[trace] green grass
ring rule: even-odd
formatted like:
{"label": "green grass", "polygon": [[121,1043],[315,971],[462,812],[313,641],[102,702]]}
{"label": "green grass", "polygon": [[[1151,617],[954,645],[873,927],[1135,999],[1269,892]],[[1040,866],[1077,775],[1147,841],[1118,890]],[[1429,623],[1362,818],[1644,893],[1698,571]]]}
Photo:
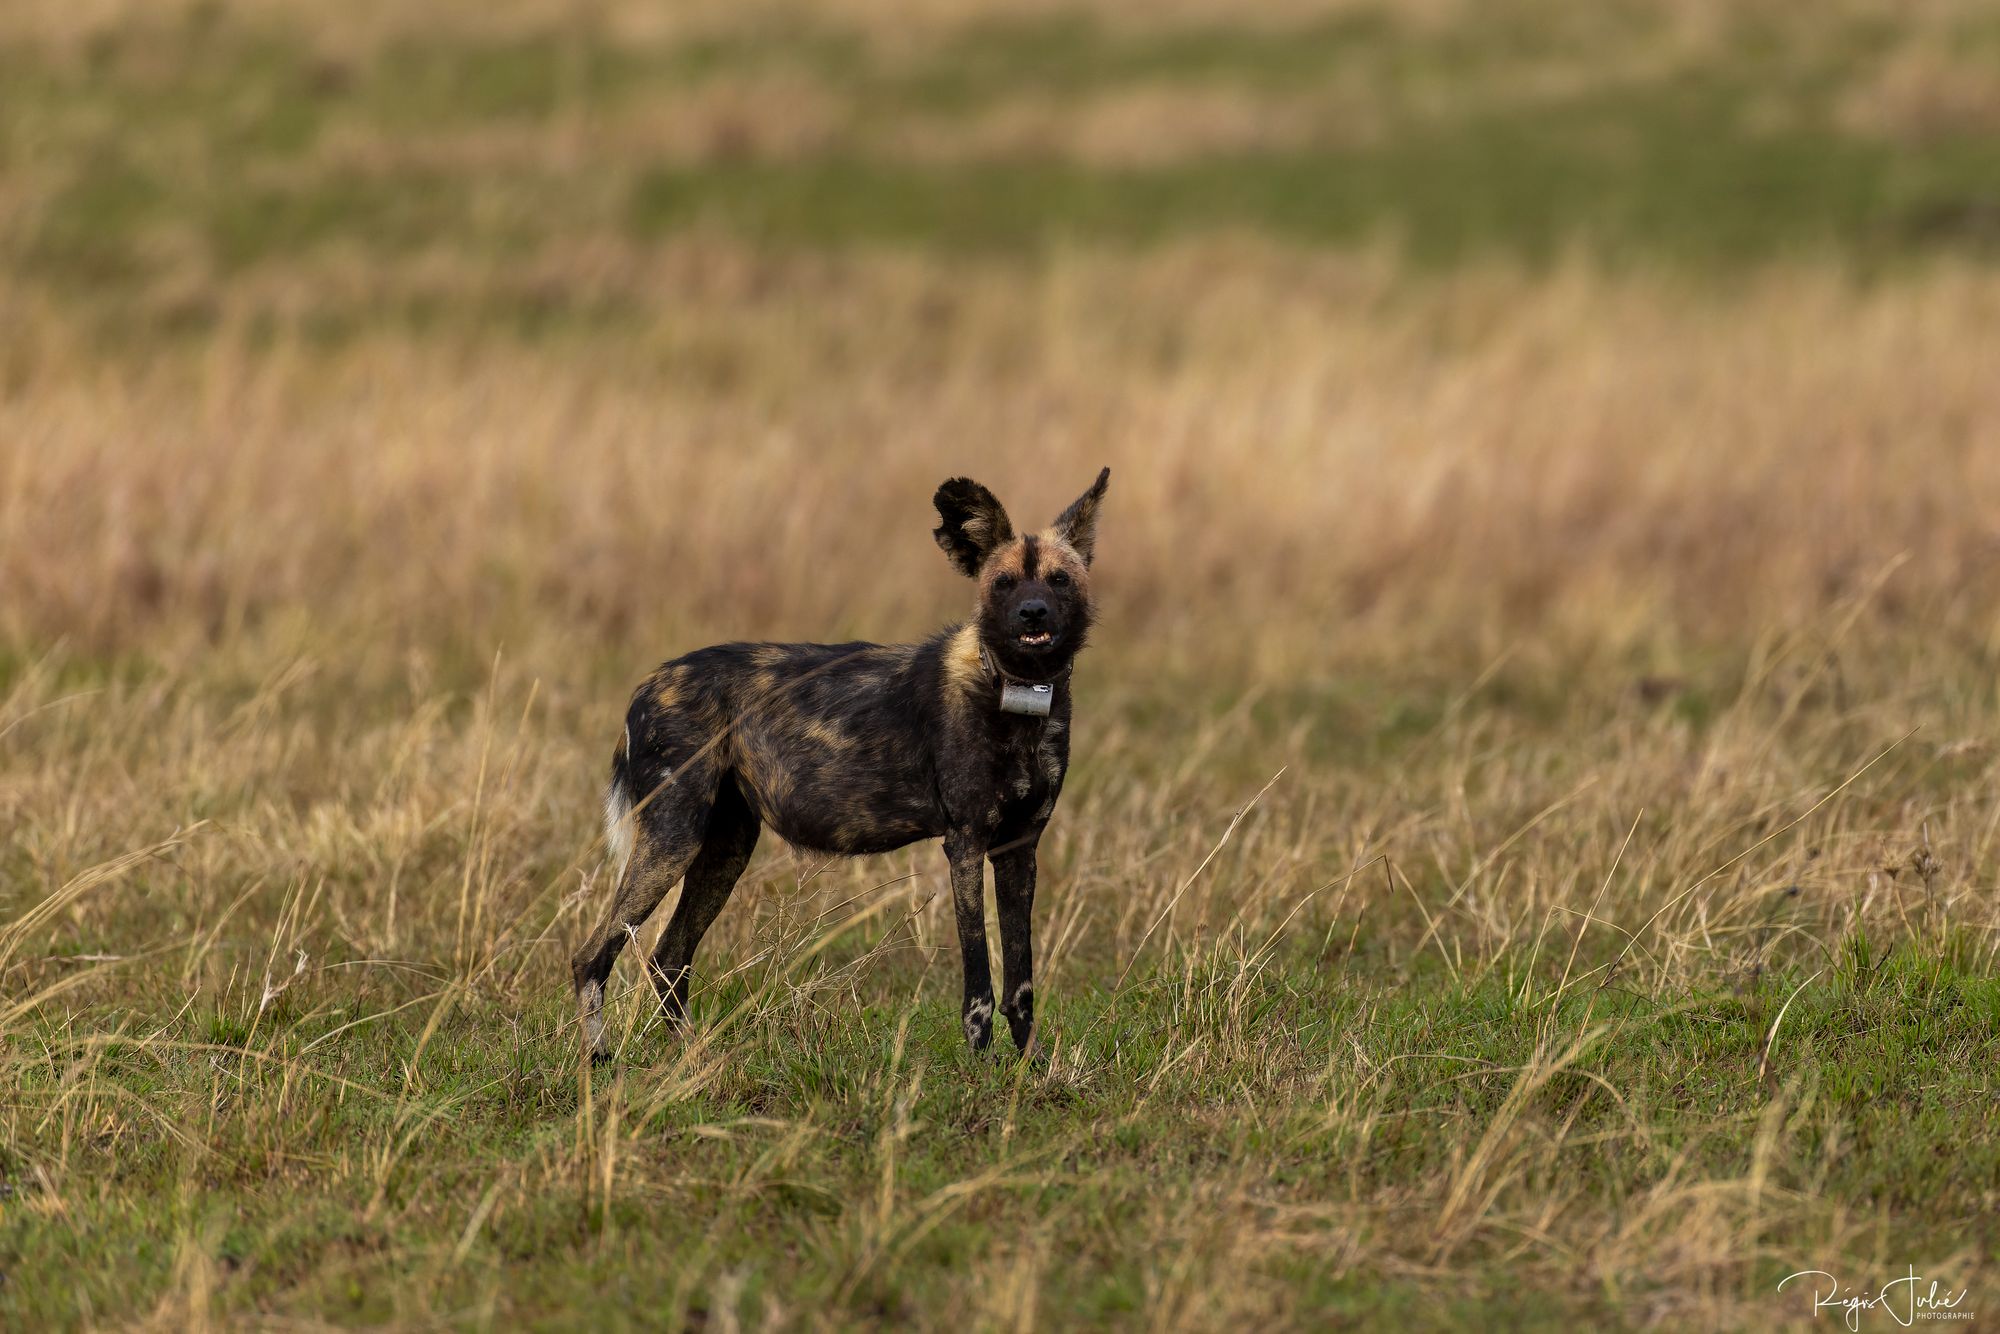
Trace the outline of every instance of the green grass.
{"label": "green grass", "polygon": [[[1096,944],[1070,956],[1042,986],[1045,1064],[967,1052],[957,1026],[955,951],[926,952],[886,917],[704,953],[693,1042],[652,1027],[643,992],[623,991],[613,1009],[626,1034],[616,1062],[586,1071],[555,969],[564,917],[546,891],[522,899],[519,941],[468,974],[452,959],[448,896],[479,846],[453,820],[405,850],[407,902],[432,915],[391,961],[320,934],[309,969],[260,1009],[291,960],[275,943],[306,899],[366,900],[383,868],[326,854],[282,904],[212,922],[188,913],[237,893],[177,853],[141,864],[5,973],[36,1004],[0,1029],[8,1093],[0,1101],[0,1326],[77,1327],[134,1317],[557,1329],[588,1312],[615,1328],[724,1322],[926,1327],[1018,1289],[1061,1324],[1384,1323],[1426,1328],[1633,1326],[1651,1309],[1800,1319],[1774,1285],[1792,1270],[1907,1258],[1962,1283],[2000,1249],[1992,1202],[2000,1190],[2000,984],[1984,937],[1926,921],[1887,944],[1858,930],[1828,938],[1774,881],[1762,922],[1664,983],[1634,967],[1667,945],[1616,906],[1572,948],[1574,915],[1524,925],[1484,960],[1416,928],[1455,897],[1458,858],[1397,862],[1412,898],[1324,899],[1277,931],[1234,924],[1123,958]],[[1206,765],[1202,787],[1252,790],[1273,751],[1365,789],[1409,782],[1453,717],[1551,792],[1619,768],[1624,726],[1685,727],[1673,707],[1605,688],[1629,673],[1602,665],[1582,690],[1572,669],[1500,670],[1482,685],[1351,676],[1257,699]],[[366,751],[338,748],[211,791],[192,779],[172,808],[229,829],[276,803],[304,822]],[[1175,762],[1175,687],[1120,714],[1140,746],[1111,765],[1084,753],[1068,801],[1086,813],[1146,764]],[[1841,819],[1850,838],[1978,775],[1908,751],[1870,771],[1866,812]],[[290,723],[360,743],[400,707],[349,684],[287,707]],[[57,660],[45,690],[104,690],[114,711],[163,686],[143,661]],[[510,887],[565,883],[574,840],[538,832],[498,868]],[[1495,842],[1545,800],[1475,773],[1463,794]],[[35,886],[51,874],[26,844],[0,857],[0,885]],[[218,676],[197,691],[236,717],[263,692]],[[1744,664],[1723,657],[1694,685],[1737,697]],[[1683,813],[1641,819],[1637,847],[1669,846]],[[477,728],[471,679],[443,710],[452,732]],[[790,921],[760,884],[729,910]],[[1051,876],[1050,934],[1083,867]],[[1696,1307],[1675,1270],[1651,1268],[1681,1254],[1707,1295]],[[499,790],[502,825],[549,817]],[[1225,905],[1259,872],[1224,857]],[[1764,816],[1729,833],[1731,849],[1782,828]],[[1944,719],[1955,684],[1908,707]],[[1564,858],[1546,847],[1522,861],[1560,874]],[[645,986],[629,956],[617,985]]]}
{"label": "green grass", "polygon": [[1989,146],[1939,161],[1811,130],[1762,137],[1737,134],[1709,95],[1697,90],[1654,97],[1619,96],[1559,110],[1457,123],[1369,149],[1229,156],[1161,169],[1104,170],[1057,161],[1001,162],[942,167],[853,159],[652,169],[635,183],[629,225],[653,237],[698,225],[784,245],[883,243],[1017,252],[1053,243],[1151,244],[1234,227],[1311,245],[1358,245],[1389,238],[1422,269],[1502,256],[1543,265],[1572,248],[1628,261],[1677,261],[1700,268],[1839,255],[1870,265],[1985,237],[1956,223],[1988,183],[2000,187],[2000,153]]}
{"label": "green grass", "polygon": [[[87,1311],[144,1311],[160,1300],[192,1244],[228,1276],[225,1311],[313,1315],[349,1322],[473,1317],[555,1325],[613,1293],[613,1322],[715,1319],[719,1292],[754,1323],[767,1293],[843,1324],[943,1311],[992,1237],[1049,1236],[1062,1254],[1043,1299],[1074,1320],[1119,1319],[1139,1310],[1173,1258],[1125,1243],[1146,1220],[1211,1212],[1235,1225],[1307,1204],[1331,1209],[1234,1281],[1279,1293],[1293,1322],[1396,1310],[1404,1285],[1361,1274],[1312,1276],[1312,1259],[1344,1225],[1381,1237],[1416,1221],[1360,1204],[1453,1172],[1479,1128],[1496,1123],[1526,1068],[1588,1030],[1597,1035],[1574,1064],[1536,1088],[1519,1115],[1553,1139],[1521,1158],[1539,1190],[1604,1206],[1637,1199],[1682,1169],[1729,1180],[1750,1174],[1759,1120],[1778,1114],[1771,1186],[1918,1216],[1896,1238],[1907,1249],[2000,1242],[1981,1214],[2000,1185],[2000,1129],[1990,1083],[2000,1052],[2000,983],[1904,948],[1882,956],[1857,939],[1820,979],[1768,976],[1746,991],[1656,1000],[1590,987],[1524,996],[1500,976],[1420,988],[1371,987],[1336,954],[1247,975],[1228,965],[1057,990],[1047,1019],[1062,1048],[1055,1080],[963,1050],[943,978],[891,966],[870,993],[916,989],[918,1004],[813,1010],[734,1032],[730,1060],[691,1096],[671,1100],[681,1047],[646,1031],[589,1088],[596,1122],[621,1116],[641,1189],[605,1198],[583,1174],[551,1170],[577,1143],[581,1083],[556,1005],[515,1012],[472,998],[396,1011],[404,992],[387,973],[338,1006],[287,1000],[258,1020],[238,1011],[191,1013],[172,1023],[81,1014],[16,1037],[17,1104],[49,1109],[51,1124],[0,1166],[16,1204],[0,1216],[0,1312],[18,1327],[73,1323]],[[1405,1316],[1427,1326],[1469,1325],[1497,1302],[1516,1323],[1616,1317],[1607,1294],[1514,1291],[1498,1261],[1509,1239],[1473,1231],[1447,1255],[1464,1277],[1445,1305]],[[24,1163],[59,1156],[98,1190],[68,1191],[66,1219],[21,1208],[38,1190]],[[1198,1270],[1229,1262],[1194,1222],[1186,1230]],[[702,1000],[697,1020],[715,1024],[745,998],[738,987]],[[1760,1262],[1745,1281],[1758,1294],[1783,1273]],[[1758,1078],[1766,1033],[1784,1010],[1768,1073]],[[507,1207],[473,1220],[490,1184]],[[72,1034],[128,1033],[86,1048]],[[1620,1301],[1647,1297],[1637,1275]]]}

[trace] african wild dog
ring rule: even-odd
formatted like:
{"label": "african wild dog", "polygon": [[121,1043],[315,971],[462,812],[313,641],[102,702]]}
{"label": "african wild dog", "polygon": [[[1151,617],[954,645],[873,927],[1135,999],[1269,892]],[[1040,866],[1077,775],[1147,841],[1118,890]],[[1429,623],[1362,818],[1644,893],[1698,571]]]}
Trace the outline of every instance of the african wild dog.
{"label": "african wild dog", "polygon": [[685,1021],[692,956],[746,867],[764,824],[797,847],[848,855],[884,852],[941,835],[949,867],[963,966],[963,1028],[974,1049],[989,1045],[994,1007],[984,923],[984,861],[993,861],[1004,970],[1003,1012],[1018,1048],[1030,1051],[1034,1006],[1030,931],[1038,842],[1060,792],[1069,757],[1070,670],[1094,617],[1087,576],[1108,469],[1045,532],[1018,537],[997,498],[971,479],[954,478],[937,489],[935,539],[957,570],[979,582],[975,617],[916,645],[725,643],[663,664],[634,693],[605,801],[606,835],[619,870],[612,912],[573,957],[573,979],[592,1052],[604,1054],[602,996],[616,956],[677,881],[685,886],[649,965],[665,1017],[676,1026]]}

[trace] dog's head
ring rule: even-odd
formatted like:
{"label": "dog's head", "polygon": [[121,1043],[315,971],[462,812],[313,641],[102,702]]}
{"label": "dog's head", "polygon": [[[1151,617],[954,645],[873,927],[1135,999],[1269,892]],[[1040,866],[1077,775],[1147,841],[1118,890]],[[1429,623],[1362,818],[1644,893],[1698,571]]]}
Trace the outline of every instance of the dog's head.
{"label": "dog's head", "polygon": [[933,535],[956,568],[979,583],[978,627],[983,643],[1005,673],[1022,679],[1043,680],[1057,674],[1082,646],[1095,613],[1088,582],[1098,513],[1110,470],[1105,467],[1092,486],[1041,533],[1017,536],[1003,507],[988,489],[967,478],[954,478],[941,485],[933,500],[942,520]]}

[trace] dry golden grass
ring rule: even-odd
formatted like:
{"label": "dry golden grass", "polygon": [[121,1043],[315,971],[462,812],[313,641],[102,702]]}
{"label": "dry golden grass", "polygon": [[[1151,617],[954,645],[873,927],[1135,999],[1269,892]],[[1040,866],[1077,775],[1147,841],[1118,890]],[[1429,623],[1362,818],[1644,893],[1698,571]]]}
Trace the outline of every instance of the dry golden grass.
{"label": "dry golden grass", "polygon": [[[1858,933],[1949,952],[1970,975],[1990,973],[1999,922],[1991,680],[2000,390],[1981,351],[2000,281],[1954,269],[1867,291],[1815,273],[1769,274],[1726,296],[1572,270],[1540,282],[1497,271],[1413,291],[1376,264],[1219,243],[1132,261],[1078,252],[1037,270],[859,257],[782,260],[699,242],[653,260],[611,256],[619,282],[677,297],[627,342],[566,350],[365,340],[331,353],[227,332],[137,364],[99,359],[50,322],[8,346],[0,628],[11,654],[0,719],[0,814],[8,840],[5,1035],[16,1072],[67,1071],[7,1109],[10,1162],[43,1226],[110,1206],[119,1152],[189,1152],[173,1272],[140,1288],[170,1326],[246,1307],[301,1315],[340,1307],[340,1267],[231,1287],[200,1161],[343,1200],[378,1238],[438,1233],[408,1260],[474,1306],[431,1305],[401,1280],[352,1308],[409,1324],[546,1315],[493,1249],[552,1198],[580,1198],[603,1264],[652,1210],[710,1209],[700,1149],[666,1150],[658,1118],[744,1098],[741,1070],[850,1030],[858,1004],[923,1021],[954,965],[933,850],[825,867],[766,848],[707,946],[710,1031],[664,1049],[631,990],[619,1010],[643,1074],[570,1110],[574,1141],[451,1162],[463,1189],[413,1186],[431,1119],[481,1101],[419,1072],[433,1039],[473,1072],[495,1042],[566,1060],[564,953],[600,905],[593,795],[625,689],[653,660],[720,636],[920,635],[965,600],[928,540],[927,491],[947,473],[974,472],[1023,512],[1053,509],[1100,462],[1114,469],[1098,578],[1106,619],[1083,672],[1078,779],[1050,841],[1041,929],[1050,995],[1110,995],[1107,1011],[1057,1009],[1050,1067],[997,1078],[992,1157],[898,1186],[896,1146],[935,1147],[908,1109],[968,1076],[897,1054],[853,1096],[885,1116],[825,1292],[849,1315],[915,1273],[932,1227],[991,1228],[1001,1247],[947,1283],[1005,1325],[1060,1297],[1061,1210],[1019,1230],[979,1202],[1056,1188],[1080,1131],[1036,1139],[1048,1101],[1112,1099],[1119,1133],[1145,1136],[1156,1105],[1202,1140],[1258,1126],[1330,1174],[1311,1187],[1273,1185],[1262,1158],[1227,1155],[1127,1220],[1154,1255],[1136,1309],[1160,1327],[1312,1319],[1292,1267],[1395,1292],[1470,1283],[1504,1255],[1534,1289],[1633,1324],[1784,1320],[1765,1276],[1825,1260],[1898,1267],[1910,1237],[1815,1181],[1841,1154],[1840,1116],[1787,1072],[1782,993],[1752,1007],[1767,1069],[1739,1071],[1756,1109],[1718,1104],[1700,1143],[1738,1145],[1742,1165],[1661,1140],[1670,1094],[1606,1067],[1606,1122],[1576,1137],[1549,1093],[1622,1030],[1577,1004],[1607,983],[1667,1003],[1822,971]],[[1499,987],[1523,1006],[1521,1059],[1498,1063],[1433,1037],[1400,1054],[1257,1019],[1275,977],[1335,986],[1348,1034],[1398,1032],[1378,983]],[[703,1134],[746,1153],[730,1215],[755,1236],[761,1185],[828,1170],[821,1112],[765,1094]],[[1504,1097],[1436,1112],[1441,1157],[1404,1178],[1342,1164],[1410,1115],[1429,1067],[1463,1061]],[[806,1319],[798,1291],[696,1252],[674,1261],[673,1307]],[[199,1090],[117,1094],[110,1050],[173,1065],[228,1049],[242,1100],[190,1124]],[[300,1149],[297,1113],[349,1086],[384,1119]],[[1576,1157],[1610,1141],[1658,1164],[1614,1204]],[[362,1074],[342,1037],[407,1022],[400,1076]],[[1098,1024],[1164,1023],[1157,1060],[1126,1066]],[[1921,1241],[1917,1261],[1976,1281],[1982,1254]]]}
{"label": "dry golden grass", "polygon": [[579,251],[560,281],[633,293],[661,314],[612,342],[533,349],[371,339],[334,351],[232,331],[139,365],[103,365],[57,324],[23,332],[7,346],[9,467],[3,629],[16,642],[63,640],[75,652],[189,655],[275,633],[300,615],[335,641],[357,631],[386,660],[438,643],[501,642],[537,671],[717,634],[920,633],[963,600],[926,554],[928,490],[950,470],[976,471],[1023,506],[1049,507],[1093,459],[1113,465],[1122,504],[1105,638],[1162,665],[1390,660],[1412,642],[1447,645],[1475,660],[1517,645],[1622,653],[1770,638],[1863,598],[1987,649],[2000,460],[1979,430],[2000,408],[1979,341],[2000,308],[2000,286],[1976,270],[1948,270],[1869,291],[1811,272],[1760,277],[1726,298],[1591,277],[1582,267],[1538,281],[1497,272],[1414,294],[1371,261],[1324,260],[1247,244],[1191,246],[1134,262],[1079,251],[1040,269],[887,259],[775,258],[712,242],[661,251]]}
{"label": "dry golden grass", "polygon": [[[1092,769],[1143,773],[1125,800],[1172,810],[1190,793],[1154,772],[1162,761],[1219,812],[1248,795],[1203,770],[1217,745],[1234,754],[1239,781],[1292,766],[1272,809],[1340,813],[1297,833],[1279,863],[1334,869],[1412,818],[1408,793],[1363,794],[1311,754],[1358,720],[1319,713],[1345,676],[1458,696],[1489,670],[1560,692],[1573,674],[1608,707],[1620,692],[1739,691],[1731,719],[1696,739],[1641,708],[1592,767],[1514,791],[1497,756],[1480,785],[1509,795],[1497,811],[1458,810],[1447,865],[1481,865],[1487,832],[1580,784],[1565,813],[1604,840],[1642,810],[1675,813],[1655,892],[1664,899],[1763,802],[1810,790],[1820,753],[1783,746],[1803,701],[1834,692],[1826,727],[1857,757],[1922,726],[1911,748],[1984,755],[1986,700],[1954,696],[1991,652],[2000,458],[1976,426],[2000,418],[2000,390],[1979,352],[2000,285],[1960,272],[1866,294],[1811,276],[1773,277],[1719,302],[1573,275],[1535,286],[1501,275],[1429,297],[1389,296],[1368,267],[1247,248],[1201,248],[1139,264],[1079,255],[1044,273],[966,273],[895,261],[771,261],[711,246],[632,276],[682,295],[630,346],[575,355],[366,343],[329,356],[227,338],[117,374],[53,339],[20,349],[0,431],[8,440],[0,631],[14,646],[12,812],[50,885],[196,818],[184,766],[223,766],[213,779],[261,812],[244,851],[313,840],[258,868],[384,858],[467,802],[479,738],[439,712],[498,656],[496,709],[529,708],[519,803],[581,855],[594,779],[624,691],[653,660],[718,637],[916,637],[958,612],[966,594],[930,549],[926,497],[939,477],[972,471],[1023,510],[1050,509],[1099,461],[1113,466],[1117,501],[1101,571],[1106,620],[1086,678],[1116,702],[1197,689],[1196,707],[1138,736],[1105,709]],[[1971,787],[1927,819],[1955,865],[1983,866],[1988,795]],[[1550,905],[1530,896],[1451,932],[1474,959],[1520,947]],[[393,910],[333,900],[364,956],[398,939]],[[1559,822],[1546,850],[1570,849],[1556,882],[1579,894],[1603,865]],[[1078,818],[1136,832],[1141,844],[1088,860],[1122,868],[1139,861],[1158,820]],[[327,730],[353,691],[371,700],[365,739]],[[216,750],[202,735],[237,715],[258,743]],[[1263,695],[1275,733],[1253,746],[1242,709]],[[101,775],[137,785],[90,819]],[[407,791],[378,810],[354,796],[393,777]],[[1893,924],[1908,905],[1891,894],[1856,920]],[[1106,952],[1130,947],[1135,906],[1120,909]],[[1644,893],[1614,916],[1645,920]]]}
{"label": "dry golden grass", "polygon": [[1875,77],[1852,91],[1841,107],[1843,122],[1851,128],[1905,142],[1920,143],[1950,134],[1990,135],[2000,130],[2000,81],[1983,52],[1969,52],[1946,33],[1907,38],[1881,65]]}

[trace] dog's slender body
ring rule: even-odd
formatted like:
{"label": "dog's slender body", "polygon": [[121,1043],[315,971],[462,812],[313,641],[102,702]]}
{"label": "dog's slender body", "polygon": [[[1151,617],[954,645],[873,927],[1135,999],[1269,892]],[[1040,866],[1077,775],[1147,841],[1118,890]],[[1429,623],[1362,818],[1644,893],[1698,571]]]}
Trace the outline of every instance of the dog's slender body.
{"label": "dog's slender body", "polygon": [[605,814],[618,875],[612,911],[573,958],[573,976],[589,1044],[603,1053],[603,990],[619,952],[678,881],[684,888],[649,966],[666,1018],[684,1022],[692,957],[752,856],[763,826],[800,848],[851,855],[885,852],[928,837],[944,839],[965,976],[961,1019],[972,1047],[989,1045],[995,1008],[984,922],[984,863],[992,861],[1001,935],[1003,982],[999,1005],[1017,1047],[1031,1049],[1034,1010],[1031,927],[1039,839],[1054,809],[1068,765],[1072,702],[1068,673],[1094,618],[1087,577],[1107,471],[1047,531],[1019,537],[992,493],[962,477],[939,487],[937,541],[957,568],[980,583],[975,617],[916,645],[727,644],[699,650],[662,665],[635,692],[614,756]]}

